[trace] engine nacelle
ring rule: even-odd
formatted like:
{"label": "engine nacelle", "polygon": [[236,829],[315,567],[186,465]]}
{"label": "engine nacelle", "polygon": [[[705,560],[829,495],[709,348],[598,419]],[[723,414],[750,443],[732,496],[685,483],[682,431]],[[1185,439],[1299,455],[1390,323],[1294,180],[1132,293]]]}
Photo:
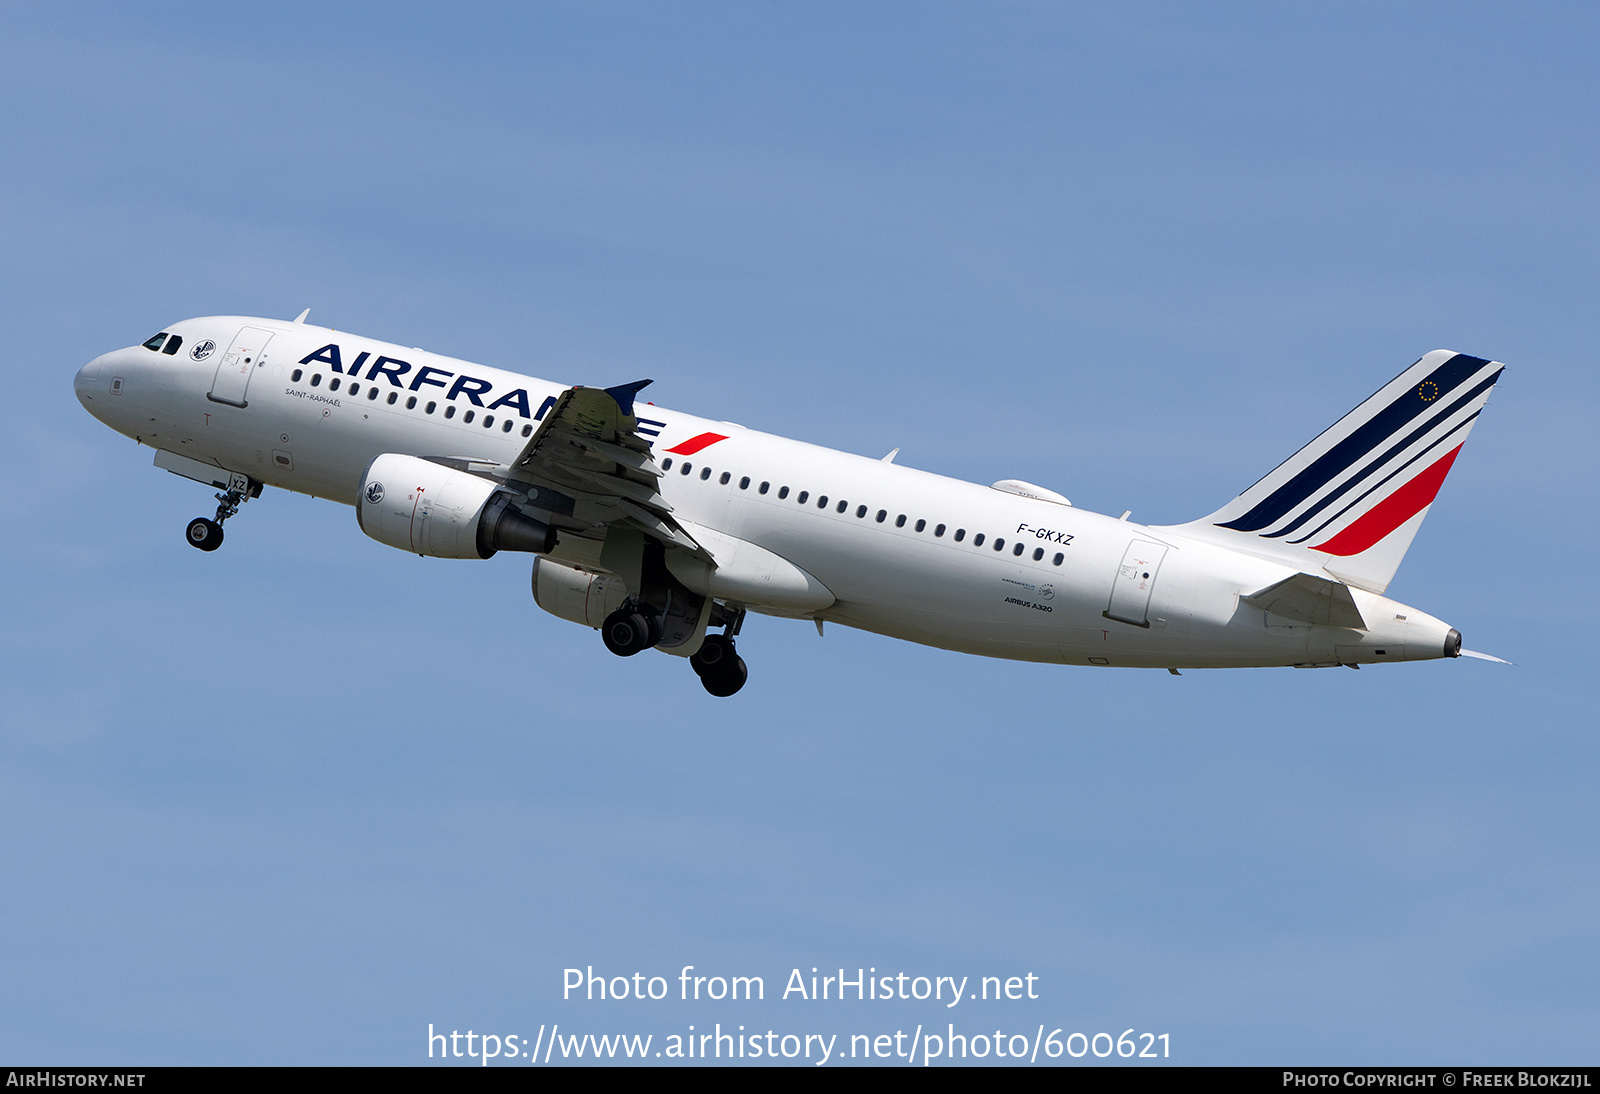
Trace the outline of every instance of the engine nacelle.
{"label": "engine nacelle", "polygon": [[412,456],[386,452],[372,461],[363,476],[357,507],[358,524],[366,534],[384,544],[419,555],[447,558],[488,559],[500,550],[546,553],[556,545],[556,530],[523,514],[494,482]]}
{"label": "engine nacelle", "polygon": [[561,618],[593,628],[599,628],[607,616],[621,606],[629,593],[621,579],[612,576],[592,574],[547,558],[537,558],[534,563],[532,578],[532,591],[537,604],[546,611]]}

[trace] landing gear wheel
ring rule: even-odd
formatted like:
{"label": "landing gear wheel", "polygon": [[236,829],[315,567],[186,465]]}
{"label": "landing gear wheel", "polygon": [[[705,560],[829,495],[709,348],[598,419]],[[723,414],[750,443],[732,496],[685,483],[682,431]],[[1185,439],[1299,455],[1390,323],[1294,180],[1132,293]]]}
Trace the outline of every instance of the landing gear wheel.
{"label": "landing gear wheel", "polygon": [[737,657],[732,639],[722,635],[711,634],[705,636],[699,650],[689,658],[690,664],[695,673],[703,679],[709,676],[714,677],[726,671]]}
{"label": "landing gear wheel", "polygon": [[195,518],[186,528],[186,539],[192,546],[207,552],[216,550],[223,543],[224,533],[220,524],[212,520],[204,518]]}
{"label": "landing gear wheel", "polygon": [[652,630],[649,620],[641,613],[622,607],[608,616],[601,626],[602,639],[608,650],[619,656],[631,656],[651,646]]}
{"label": "landing gear wheel", "polygon": [[730,663],[717,675],[701,674],[702,684],[708,693],[717,697],[729,697],[738,692],[747,682],[748,674],[746,665],[742,658],[735,655]]}
{"label": "landing gear wheel", "polygon": [[745,663],[737,654],[733,639],[727,635],[706,635],[699,650],[689,658],[692,668],[700,678],[707,692],[716,697],[728,697],[739,691],[747,681],[748,673]]}

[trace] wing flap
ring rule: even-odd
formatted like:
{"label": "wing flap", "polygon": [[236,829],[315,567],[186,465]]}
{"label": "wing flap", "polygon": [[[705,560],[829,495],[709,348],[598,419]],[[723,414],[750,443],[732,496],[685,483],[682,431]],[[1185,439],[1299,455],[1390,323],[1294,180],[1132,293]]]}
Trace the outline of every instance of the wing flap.
{"label": "wing flap", "polygon": [[[705,552],[678,522],[658,489],[663,472],[655,462],[650,442],[638,433],[639,422],[633,412],[634,397],[650,380],[609,388],[575,386],[563,392],[507,472],[507,478],[573,498],[570,515],[556,523],[568,531],[599,538],[608,524],[623,520],[663,543],[701,556]],[[536,498],[543,490],[530,491],[530,498]]]}

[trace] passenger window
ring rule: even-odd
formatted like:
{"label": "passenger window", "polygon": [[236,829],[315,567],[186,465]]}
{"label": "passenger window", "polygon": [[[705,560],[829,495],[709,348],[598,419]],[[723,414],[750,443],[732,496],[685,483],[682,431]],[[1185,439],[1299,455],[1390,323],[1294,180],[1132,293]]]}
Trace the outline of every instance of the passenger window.
{"label": "passenger window", "polygon": [[406,402],[406,409],[410,410],[415,408],[418,401],[415,396],[409,396]]}
{"label": "passenger window", "polygon": [[[471,423],[475,417],[475,411],[470,409],[464,412],[463,417],[464,423]],[[390,402],[393,402],[394,398],[392,393],[390,397]]]}
{"label": "passenger window", "polygon": [[505,433],[510,433],[514,427],[515,423],[514,421],[508,418],[503,422],[502,431]]}
{"label": "passenger window", "polygon": [[1053,561],[1053,565],[1058,566],[1062,565],[1064,558],[1064,554],[1059,552],[1054,555]]}
{"label": "passenger window", "polygon": [[336,377],[330,378],[329,387],[330,392],[339,392],[341,385],[341,381]]}
{"label": "passenger window", "polygon": [[375,401],[379,394],[379,389],[375,386],[368,388],[366,397],[371,401]]}
{"label": "passenger window", "polygon": [[359,387],[356,383],[351,383],[348,389],[349,393],[352,398],[356,397],[359,393]]}
{"label": "passenger window", "polygon": [[868,511],[867,507],[863,505],[857,507],[856,514],[857,519],[861,519],[865,517]]}
{"label": "passenger window", "polygon": [[809,496],[809,491],[801,491],[797,497],[797,504],[805,504]]}
{"label": "passenger window", "polygon": [[167,332],[161,332],[142,343],[143,347],[153,351],[159,351],[164,341],[167,337]]}
{"label": "passenger window", "polygon": [[897,518],[895,524],[897,528],[902,528],[905,526],[907,519],[906,515],[900,514]]}
{"label": "passenger window", "polygon": [[768,481],[763,481],[760,485],[758,490],[759,494],[764,495],[768,493],[770,485]]}
{"label": "passenger window", "polygon": [[681,465],[680,474],[686,476],[690,474],[692,470],[692,463],[686,462]]}
{"label": "passenger window", "polygon": [[726,471],[721,474],[718,482],[722,485],[728,485],[731,479],[731,473]]}
{"label": "passenger window", "polygon": [[740,479],[739,485],[739,489],[744,490],[748,488],[751,481],[749,477],[745,476]]}
{"label": "passenger window", "polygon": [[430,415],[434,413],[437,407],[437,403],[434,401],[429,401],[425,407],[425,413]]}
{"label": "passenger window", "polygon": [[[493,415],[486,415],[482,426],[487,429],[492,427],[495,419]],[[391,403],[393,400],[391,397]]]}
{"label": "passenger window", "polygon": [[521,435],[524,437],[530,437],[533,430],[532,424],[525,424],[522,430]]}
{"label": "passenger window", "polygon": [[784,486],[779,489],[778,496],[781,500],[787,498],[790,489],[786,486]]}
{"label": "passenger window", "polygon": [[297,368],[291,372],[291,382],[299,382],[303,375],[303,370]]}
{"label": "passenger window", "polygon": [[1014,546],[1013,551],[1014,556],[1020,557],[1024,553],[1025,545],[1018,541]]}
{"label": "passenger window", "polygon": [[1005,540],[1002,538],[996,538],[993,544],[993,548],[996,552],[1003,551],[1005,544]]}
{"label": "passenger window", "polygon": [[183,342],[182,336],[172,334],[162,352],[167,355],[176,355]]}
{"label": "passenger window", "polygon": [[[985,540],[985,534],[979,533],[974,536],[973,541],[974,546],[981,547]],[[959,533],[957,538],[959,539]]]}
{"label": "passenger window", "polygon": [[817,506],[819,509],[823,509],[827,508],[828,498],[825,494],[818,497]]}
{"label": "passenger window", "polygon": [[837,503],[836,512],[843,515],[848,509],[848,502],[842,500]]}
{"label": "passenger window", "polygon": [[[446,419],[450,419],[454,417],[457,408],[453,405],[451,405],[446,407],[444,416]],[[370,399],[375,392],[368,394]]]}
{"label": "passenger window", "polygon": [[953,537],[954,541],[961,542],[965,537],[966,533],[965,529],[957,529]]}
{"label": "passenger window", "polygon": [[1044,548],[1035,548],[1032,557],[1034,561],[1038,561],[1042,559],[1044,554]]}
{"label": "passenger window", "polygon": [[701,472],[700,477],[701,481],[708,481],[712,473],[712,469],[708,467],[704,467]]}
{"label": "passenger window", "polygon": [[919,533],[925,530],[926,526],[926,521],[920,518],[915,525],[914,530]]}
{"label": "passenger window", "polygon": [[946,530],[946,525],[940,524],[935,527],[934,533],[935,537],[942,537]]}
{"label": "passenger window", "polygon": [[887,510],[879,510],[874,518],[877,523],[882,523],[886,520],[887,514]]}
{"label": "passenger window", "polygon": [[670,471],[674,462],[671,457],[667,457],[662,462],[662,469],[665,471]]}
{"label": "passenger window", "polygon": [[322,378],[320,374],[314,374],[310,382],[310,387],[315,387],[319,386]]}

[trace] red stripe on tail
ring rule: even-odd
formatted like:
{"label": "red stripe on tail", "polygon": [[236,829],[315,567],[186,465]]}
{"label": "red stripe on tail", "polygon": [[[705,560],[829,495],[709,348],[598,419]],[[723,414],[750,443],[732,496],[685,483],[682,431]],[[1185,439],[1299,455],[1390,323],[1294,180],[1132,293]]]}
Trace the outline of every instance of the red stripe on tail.
{"label": "red stripe on tail", "polygon": [[666,449],[668,453],[688,456],[694,454],[728,437],[711,432],[706,432],[691,438],[672,448]]}
{"label": "red stripe on tail", "polygon": [[1374,545],[1432,503],[1460,450],[1459,446],[1412,479],[1323,544],[1315,545],[1312,549],[1343,557],[1359,554]]}

